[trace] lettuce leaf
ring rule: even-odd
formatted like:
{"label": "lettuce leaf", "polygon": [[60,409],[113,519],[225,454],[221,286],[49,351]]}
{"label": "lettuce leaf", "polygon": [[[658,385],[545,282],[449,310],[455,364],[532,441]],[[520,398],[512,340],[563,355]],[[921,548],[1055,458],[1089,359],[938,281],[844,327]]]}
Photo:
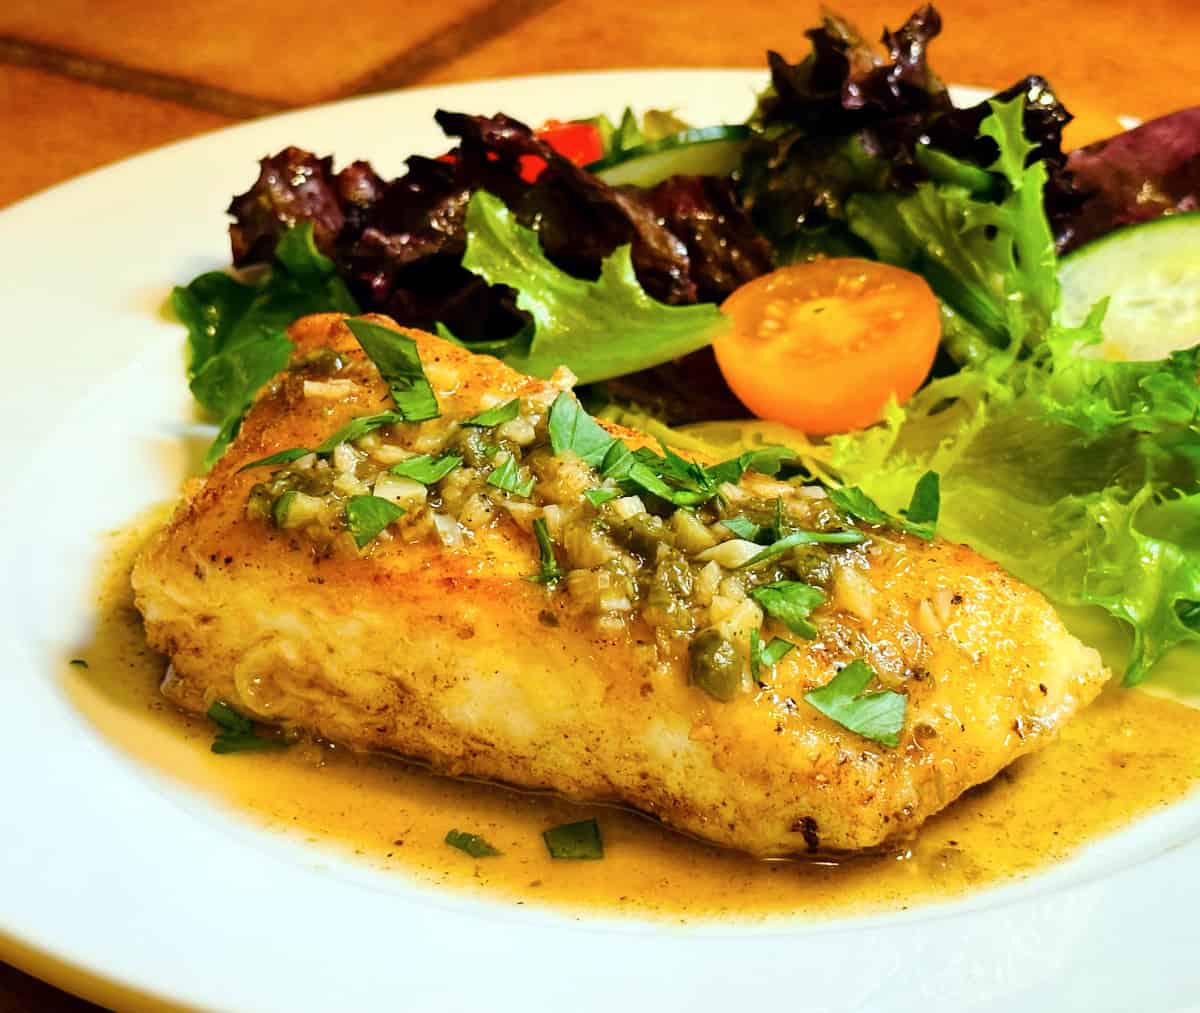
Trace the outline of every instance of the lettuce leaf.
{"label": "lettuce leaf", "polygon": [[583,384],[606,379],[671,360],[706,346],[727,322],[717,305],[666,306],[648,296],[635,275],[628,245],[619,247],[603,261],[597,281],[578,279],[555,266],[544,254],[537,233],[520,225],[501,200],[485,191],[475,191],[466,214],[467,247],[461,263],[493,285],[507,285],[517,291],[517,306],[531,315],[535,325],[532,332],[522,332],[495,353],[516,370],[547,378],[559,365],[568,365]]}
{"label": "lettuce leaf", "polygon": [[[1042,203],[1048,176],[1044,161],[1026,164],[1036,147],[1024,134],[1024,95],[1005,101],[990,100],[991,114],[980,123],[979,134],[994,141],[999,153],[988,169],[1003,181],[1001,199],[992,200],[959,183],[924,182],[910,194],[859,193],[848,200],[846,210],[849,227],[881,259],[924,275],[944,306],[944,337],[951,355],[960,361],[972,361],[988,355],[993,347],[1017,351],[1022,345],[1039,342],[1046,331],[1059,300],[1054,239]],[[946,165],[958,165],[965,175],[973,166],[939,153]]]}
{"label": "lettuce leaf", "polygon": [[221,272],[208,272],[172,292],[171,303],[177,315],[188,329],[189,362],[188,373],[192,392],[207,414],[222,421],[219,435],[205,457],[206,468],[217,460],[236,434],[243,415],[260,388],[287,365],[292,345],[286,337],[286,328],[299,317],[326,310],[357,314],[358,306],[336,274],[334,264],[315,245],[313,223],[306,222],[282,234],[275,248],[274,263],[254,281],[242,281]]}
{"label": "lettuce leaf", "polygon": [[1133,640],[1124,681],[1138,684],[1173,645],[1200,639],[1200,391],[1200,348],[1174,354],[1162,362],[1110,362],[1079,355],[1080,344],[1099,340],[1099,312],[1079,331],[1054,332],[1040,353],[1013,364],[1006,373],[975,365],[926,386],[902,409],[894,407],[882,427],[833,439],[832,466],[843,480],[860,486],[886,509],[899,510],[920,474],[932,468],[941,475],[940,531],[946,538],[966,542],[1061,605],[1097,605],[1130,628]]}

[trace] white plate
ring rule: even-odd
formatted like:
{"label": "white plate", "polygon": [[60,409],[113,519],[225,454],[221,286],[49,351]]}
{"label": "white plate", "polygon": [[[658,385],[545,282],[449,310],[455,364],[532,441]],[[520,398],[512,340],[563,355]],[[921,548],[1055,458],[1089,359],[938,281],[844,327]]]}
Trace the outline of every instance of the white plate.
{"label": "white plate", "polygon": [[502,110],[531,121],[618,110],[626,103],[674,107],[696,122],[741,119],[762,79],[749,72],[665,71],[517,79],[390,94],[285,115],[173,145],[53,189],[0,214],[0,316],[7,332],[0,501],[7,527],[0,562],[7,577],[0,634],[6,660],[1,769],[0,954],[45,975],[113,1003],[108,984],[184,1005],[237,1010],[436,1009],[701,1010],[1161,1010],[1186,1008],[1200,983],[1191,916],[1200,905],[1200,800],[1177,805],[1032,880],[933,908],[830,923],[712,924],[683,928],[611,918],[581,918],[440,894],[257,829],[136,764],[96,734],[62,694],[56,673],[91,624],[88,593],[102,533],[173,493],[184,470],[181,433],[191,408],[182,376],[182,330],[159,315],[171,285],[228,262],[224,205],[252,179],[256,158],[292,143],[341,158],[368,157],[385,176],[400,172],[404,155],[445,149],[430,114],[439,106],[482,112]]}

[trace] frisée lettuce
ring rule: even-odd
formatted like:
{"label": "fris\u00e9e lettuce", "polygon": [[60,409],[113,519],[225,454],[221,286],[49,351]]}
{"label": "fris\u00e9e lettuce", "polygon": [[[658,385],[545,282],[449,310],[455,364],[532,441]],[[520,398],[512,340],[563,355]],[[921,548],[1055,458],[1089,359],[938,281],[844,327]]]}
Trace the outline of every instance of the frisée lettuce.
{"label": "fris\u00e9e lettuce", "polygon": [[1099,341],[1102,305],[1079,330],[1056,329],[1036,353],[998,370],[988,361],[930,383],[902,408],[894,406],[882,426],[833,439],[831,465],[846,483],[858,485],[886,509],[897,510],[906,503],[915,479],[930,469],[939,472],[941,483],[940,533],[953,540],[964,541],[1061,605],[1097,605],[1130,627],[1133,642],[1124,682],[1140,683],[1172,646],[1200,638],[1200,389],[1197,384],[1200,349],[1179,352],[1162,362],[1109,362],[1079,354],[1082,347]]}

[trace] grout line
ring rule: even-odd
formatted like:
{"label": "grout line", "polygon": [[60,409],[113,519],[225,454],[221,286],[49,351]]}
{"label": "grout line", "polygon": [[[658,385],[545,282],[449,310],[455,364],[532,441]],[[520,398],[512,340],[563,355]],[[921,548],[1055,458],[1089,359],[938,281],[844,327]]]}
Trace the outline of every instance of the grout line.
{"label": "grout line", "polygon": [[138,94],[220,114],[235,119],[246,119],[283,111],[293,107],[287,103],[246,95],[100,59],[84,56],[54,47],[20,40],[7,36],[0,36],[0,62],[42,70],[105,88]]}
{"label": "grout line", "polygon": [[362,76],[341,91],[342,96],[385,91],[416,83],[443,65],[461,57],[537,15],[557,5],[562,0],[492,0],[482,6],[468,12],[456,21],[437,29],[408,47],[392,60]]}

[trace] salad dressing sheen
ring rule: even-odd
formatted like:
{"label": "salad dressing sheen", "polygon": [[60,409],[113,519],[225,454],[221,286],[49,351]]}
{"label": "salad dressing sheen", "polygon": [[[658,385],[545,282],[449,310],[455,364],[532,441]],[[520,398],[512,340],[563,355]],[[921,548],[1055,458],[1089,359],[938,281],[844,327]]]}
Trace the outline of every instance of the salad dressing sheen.
{"label": "salad dressing sheen", "polygon": [[[617,808],[577,805],[549,796],[444,778],[388,758],[351,755],[333,747],[307,743],[280,751],[219,756],[211,753],[212,723],[177,711],[156,691],[166,663],[146,645],[127,579],[137,548],[166,514],[161,510],[113,538],[111,556],[98,588],[96,637],[75,653],[87,665],[66,666],[64,678],[72,699],[113,744],[186,785],[229,803],[228,820],[243,818],[354,854],[371,867],[493,898],[580,910],[682,919],[718,916],[827,915],[904,907],[1020,876],[1063,858],[1087,842],[1186,795],[1200,777],[1200,711],[1157,695],[1113,687],[1065,728],[1058,742],[1020,761],[928,822],[916,839],[877,855],[766,863],[667,832],[649,820]],[[548,827],[593,816],[600,822],[606,851],[602,862],[549,860],[540,833]],[[481,835],[504,853],[499,857],[475,860],[443,843],[451,828]]]}

